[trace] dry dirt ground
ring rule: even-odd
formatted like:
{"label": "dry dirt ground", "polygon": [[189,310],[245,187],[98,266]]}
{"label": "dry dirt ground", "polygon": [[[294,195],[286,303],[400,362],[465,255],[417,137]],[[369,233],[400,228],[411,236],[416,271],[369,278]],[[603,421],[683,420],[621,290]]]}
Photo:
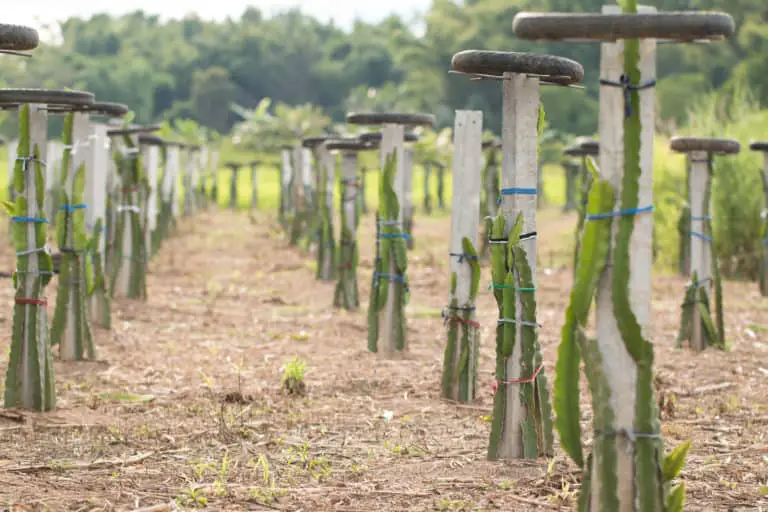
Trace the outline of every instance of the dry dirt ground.
{"label": "dry dirt ground", "polygon": [[[0,409],[0,507],[12,510],[164,510],[206,508],[213,510],[393,511],[398,510],[572,510],[580,479],[576,466],[558,449],[555,459],[493,463],[486,461],[494,350],[491,337],[496,315],[491,293],[482,293],[477,304],[482,325],[481,388],[476,406],[458,406],[439,399],[439,384],[444,334],[440,312],[446,298],[449,218],[416,218],[416,249],[410,254],[411,300],[408,310],[409,353],[401,360],[383,360],[367,351],[365,314],[372,264],[372,216],[363,219],[360,274],[362,309],[352,314],[331,308],[333,284],[315,281],[311,256],[289,245],[272,216],[221,211],[181,221],[178,232],[152,261],[148,302],[116,301],[113,331],[96,330],[98,362],[56,363],[58,411],[42,415]],[[694,441],[682,478],[688,489],[688,511],[768,509],[768,299],[760,298],[754,283],[726,283],[727,335],[733,347],[726,353],[711,350],[699,355],[673,349],[684,282],[680,277],[655,276],[653,338],[661,393],[671,405],[664,412],[663,432],[667,450],[689,439]],[[570,281],[568,259],[573,219],[547,210],[540,215],[538,308],[546,371],[551,374]],[[306,360],[307,396],[295,397],[281,393],[281,367],[296,355]],[[5,309],[1,339],[4,374],[10,334],[10,308]],[[0,264],[11,269],[11,252],[4,243]],[[13,290],[7,285],[0,289],[3,303],[10,304]],[[583,393],[584,410],[588,412],[588,396]],[[47,291],[52,303],[56,286]],[[490,280],[485,272],[481,288]]]}

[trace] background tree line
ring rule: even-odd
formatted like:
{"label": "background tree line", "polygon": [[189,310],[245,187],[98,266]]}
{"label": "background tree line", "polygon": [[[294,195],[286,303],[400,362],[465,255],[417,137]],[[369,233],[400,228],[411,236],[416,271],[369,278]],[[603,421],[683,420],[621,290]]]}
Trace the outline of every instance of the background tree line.
{"label": "background tree line", "polygon": [[[435,0],[424,16],[425,33],[418,36],[396,15],[375,24],[359,22],[348,32],[292,10],[267,19],[258,9],[248,8],[239,19],[216,22],[191,17],[165,22],[139,11],[118,18],[100,14],[89,19],[71,18],[61,23],[61,41],[55,45],[42,45],[31,59],[0,57],[0,87],[72,87],[94,92],[98,99],[127,103],[135,112],[137,123],[186,118],[224,134],[241,118],[229,107],[233,103],[254,109],[262,98],[291,105],[310,104],[320,107],[333,122],[342,122],[346,111],[356,109],[394,109],[426,111],[436,114],[440,127],[451,125],[455,108],[483,109],[488,128],[499,131],[501,96],[497,82],[471,82],[465,77],[448,73],[452,53],[469,48],[546,52],[574,58],[586,67],[586,92],[547,86],[542,92],[550,126],[565,134],[590,134],[596,130],[599,44],[534,44],[514,38],[511,20],[519,10],[598,12],[605,0],[464,0],[463,5],[453,0]],[[662,10],[717,9],[731,13],[739,32],[726,42],[713,44],[660,45],[657,84],[661,130],[665,131],[686,120],[688,109],[702,96],[714,90],[726,91],[747,85],[761,106],[768,106],[768,9],[765,0],[660,0],[647,2]],[[11,133],[13,120],[7,118],[0,130]]]}

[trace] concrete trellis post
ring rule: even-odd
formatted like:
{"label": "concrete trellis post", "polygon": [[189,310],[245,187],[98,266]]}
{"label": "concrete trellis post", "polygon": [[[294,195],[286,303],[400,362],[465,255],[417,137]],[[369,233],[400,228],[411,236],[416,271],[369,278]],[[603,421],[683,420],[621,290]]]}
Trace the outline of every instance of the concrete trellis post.
{"label": "concrete trellis post", "polygon": [[383,125],[380,145],[382,194],[380,198],[377,225],[377,250],[369,308],[368,349],[388,357],[407,349],[405,307],[408,298],[407,277],[407,260],[405,240],[406,236],[402,230],[404,215],[403,207],[394,208],[396,202],[402,205],[405,197],[405,178],[403,168],[404,126],[434,125],[435,117],[427,114],[374,113],[351,113],[346,115],[349,124]]}
{"label": "concrete trellis post", "polygon": [[47,217],[51,222],[52,229],[56,227],[56,216],[61,200],[61,185],[60,181],[62,158],[64,150],[64,144],[59,140],[49,140],[46,148],[47,159],[45,171],[46,175],[46,192],[44,200],[44,210]]}
{"label": "concrete trellis post", "polygon": [[[493,420],[488,455],[489,459],[535,457],[553,453],[552,424],[548,393],[537,331],[535,302],[537,177],[538,140],[540,111],[540,81],[569,85],[583,79],[583,67],[577,62],[556,56],[506,52],[469,50],[453,55],[451,71],[503,81],[502,162],[500,215],[491,221],[492,286],[499,308],[499,325],[497,329],[497,365]],[[525,428],[536,429],[535,439],[525,434]]]}
{"label": "concrete trellis post", "polygon": [[40,189],[45,190],[45,164],[47,144],[47,122],[49,110],[70,110],[93,103],[93,95],[85,92],[32,89],[0,89],[0,108],[19,110],[19,142],[12,169],[16,198],[13,203],[12,238],[16,255],[16,269],[14,277],[15,293],[11,345],[5,385],[5,406],[44,411],[55,409],[55,386],[44,289],[52,278],[53,264],[46,241],[46,223]]}
{"label": "concrete trellis post", "polygon": [[[518,39],[601,42],[600,177],[592,186],[583,241],[590,235],[590,247],[583,247],[578,273],[584,275],[576,280],[560,347],[555,384],[557,423],[563,448],[580,465],[584,465],[579,421],[578,386],[579,352],[587,363],[593,401],[595,438],[590,466],[584,468],[590,485],[584,487],[583,501],[590,510],[632,511],[636,509],[651,512],[663,510],[664,485],[657,470],[663,448],[654,401],[652,377],[653,345],[647,340],[650,312],[650,279],[652,255],[652,167],[654,119],[655,51],[657,39],[684,41],[728,36],[735,30],[731,17],[717,13],[656,13],[653,7],[638,6],[636,0],[627,0],[622,9],[615,5],[604,6],[602,14],[582,13],[518,13],[512,25]],[[596,294],[596,341],[587,340],[581,333],[589,315],[589,305]]]}
{"label": "concrete trellis post", "polygon": [[753,142],[750,146],[751,150],[763,153],[763,165],[761,174],[765,199],[764,206],[761,216],[763,223],[761,244],[761,261],[758,282],[759,280],[759,288],[762,296],[768,297],[768,142]]}
{"label": "concrete trellis post", "polygon": [[197,147],[196,158],[198,173],[198,183],[196,187],[196,192],[198,208],[204,209],[208,209],[208,200],[207,191],[209,175],[209,163],[210,153],[208,147],[203,145]]}
{"label": "concrete trellis post", "polygon": [[306,249],[310,249],[313,243],[317,243],[317,270],[316,275],[318,279],[333,279],[333,265],[330,260],[326,260],[326,256],[332,257],[333,251],[328,245],[332,240],[332,231],[325,231],[331,236],[323,238],[323,227],[325,213],[330,217],[331,213],[324,205],[328,198],[327,188],[324,182],[333,171],[333,165],[329,163],[330,155],[324,146],[325,142],[332,139],[328,136],[302,138],[302,146],[308,155],[303,160],[304,169],[305,197],[309,199],[307,203],[307,232]]}
{"label": "concrete trellis post", "polygon": [[294,216],[293,203],[291,193],[291,185],[294,179],[294,175],[291,160],[291,147],[283,147],[281,150],[280,193],[279,216],[280,221],[284,228],[287,228],[288,218]]}
{"label": "concrete trellis post", "polygon": [[[482,149],[487,152],[486,158],[483,167],[481,180],[482,188],[483,200],[481,200],[481,215],[485,218],[491,218],[495,216],[498,208],[499,192],[499,154],[501,147],[501,142],[495,138],[482,142]],[[484,222],[484,230],[481,242],[480,255],[485,258],[489,253],[489,246],[490,231],[487,222]]]}
{"label": "concrete trellis post", "polygon": [[160,227],[163,239],[169,237],[175,224],[178,213],[177,185],[178,181],[178,173],[180,166],[180,146],[175,143],[165,142],[165,162],[162,180],[160,187],[161,195]]}
{"label": "concrete trellis post", "polygon": [[449,300],[444,316],[448,329],[442,376],[442,397],[459,402],[470,402],[475,399],[477,384],[477,372],[479,357],[479,325],[475,308],[476,295],[479,289],[480,269],[477,250],[478,227],[480,220],[480,208],[482,161],[482,112],[460,110],[456,112],[454,132],[454,180],[451,222]]}
{"label": "concrete trellis post", "polygon": [[300,143],[292,149],[293,174],[292,181],[292,193],[291,191],[294,212],[291,224],[290,239],[291,245],[297,245],[305,228],[307,220],[306,202],[307,202],[305,182],[304,163],[305,153]]}
{"label": "concrete trellis post", "polygon": [[368,171],[367,167],[363,166],[360,172],[360,189],[359,198],[360,210],[362,215],[366,215],[369,210],[366,196],[367,186],[367,175]]}
{"label": "concrete trellis post", "polygon": [[[725,139],[682,137],[673,137],[669,143],[673,151],[687,154],[689,173],[688,182],[689,186],[690,224],[687,228],[687,234],[690,238],[690,281],[682,307],[681,329],[678,338],[678,345],[688,339],[693,350],[700,351],[712,345],[725,349],[723,326],[722,297],[717,262],[713,252],[710,207],[714,154],[736,154],[741,150],[738,141]],[[714,283],[717,306],[717,322],[712,322],[710,302],[710,289]]]}
{"label": "concrete trellis post", "polygon": [[218,149],[210,149],[209,169],[211,176],[211,194],[210,196],[213,203],[218,207],[219,201],[218,187],[219,177],[219,162],[220,154]]}
{"label": "concrete trellis post", "polygon": [[358,248],[357,237],[357,229],[359,225],[359,208],[358,195],[360,191],[360,181],[358,169],[358,152],[370,149],[368,145],[356,139],[347,139],[326,142],[326,148],[330,151],[341,151],[340,210],[340,228],[341,232],[338,255],[338,280],[334,295],[334,307],[340,307],[349,310],[356,310],[359,306],[359,299],[357,277]]}
{"label": "concrete trellis post", "polygon": [[60,225],[55,232],[60,252],[59,285],[51,330],[51,345],[59,344],[59,355],[62,360],[92,360],[96,358],[87,299],[86,257],[88,252],[88,244],[85,220],[88,204],[84,202],[87,152],[90,132],[88,113],[69,111],[66,116],[62,138],[64,151],[57,179],[59,183],[58,220]]}
{"label": "concrete trellis post", "polygon": [[182,181],[184,190],[184,202],[183,215],[185,217],[194,215],[196,211],[196,197],[195,199],[197,180],[197,162],[195,156],[195,145],[185,145],[185,150],[183,155],[184,169]]}
{"label": "concrete trellis post", "polygon": [[149,126],[133,126],[109,131],[110,136],[122,139],[122,143],[116,154],[117,168],[121,186],[117,202],[112,206],[116,214],[114,246],[112,253],[114,257],[114,264],[111,269],[111,292],[113,296],[144,300],[147,298],[146,280],[147,264],[147,253],[143,228],[143,219],[146,213],[141,209],[144,202],[146,184],[144,180],[139,143],[139,135],[151,133],[160,129],[156,124]]}
{"label": "concrete trellis post", "polygon": [[142,164],[148,187],[146,203],[143,207],[143,229],[148,259],[157,251],[156,243],[158,239],[156,232],[158,228],[158,223],[160,200],[160,195],[158,191],[160,184],[159,170],[160,166],[160,153],[164,143],[161,138],[149,135],[139,136],[139,142],[142,153]]}

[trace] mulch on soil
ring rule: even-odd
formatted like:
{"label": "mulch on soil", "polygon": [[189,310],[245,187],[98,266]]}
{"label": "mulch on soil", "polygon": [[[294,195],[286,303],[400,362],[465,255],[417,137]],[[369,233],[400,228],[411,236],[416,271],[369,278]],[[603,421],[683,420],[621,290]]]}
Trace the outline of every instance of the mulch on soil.
{"label": "mulch on soil", "polygon": [[[204,507],[214,510],[572,510],[581,474],[560,449],[554,459],[492,463],[485,460],[490,424],[494,354],[492,335],[496,312],[491,293],[480,294],[477,313],[483,326],[479,398],[471,407],[441,401],[439,385],[445,334],[439,312],[447,300],[449,218],[416,218],[416,248],[410,255],[411,301],[408,308],[409,353],[386,361],[366,351],[366,313],[373,257],[373,217],[362,220],[359,278],[363,303],[359,312],[340,312],[331,307],[334,283],[315,281],[312,255],[290,245],[271,215],[211,211],[181,221],[179,231],[152,261],[147,303],[115,300],[113,330],[96,330],[98,362],[56,363],[58,410],[44,415],[0,408],[0,505],[15,510],[168,510]],[[656,346],[657,385],[663,408],[663,432],[667,450],[689,439],[694,442],[681,477],[687,487],[687,511],[755,510],[768,504],[768,304],[752,283],[726,283],[726,327],[731,350],[725,353],[711,350],[699,355],[674,349],[684,278],[655,275],[652,336]],[[538,308],[546,370],[551,375],[571,279],[568,263],[573,219],[548,210],[540,216],[538,283]],[[290,396],[281,391],[281,368],[296,355],[307,361],[306,396]],[[10,342],[10,306],[0,316],[3,372]],[[12,251],[7,243],[0,252],[2,268],[13,268]],[[585,432],[589,429],[589,396],[582,381]],[[10,305],[14,293],[9,284],[0,289],[0,298]],[[47,290],[52,305],[56,284]],[[481,287],[490,280],[485,269]]]}

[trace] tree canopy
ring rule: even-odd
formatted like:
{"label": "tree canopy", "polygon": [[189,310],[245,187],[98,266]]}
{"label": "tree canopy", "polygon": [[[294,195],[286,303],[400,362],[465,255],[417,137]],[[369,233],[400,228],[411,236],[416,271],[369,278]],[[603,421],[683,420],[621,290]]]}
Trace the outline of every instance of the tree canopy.
{"label": "tree canopy", "polygon": [[[596,131],[599,44],[536,44],[514,38],[511,19],[521,10],[598,12],[605,0],[436,0],[424,15],[425,31],[420,36],[396,15],[375,24],[356,22],[349,32],[291,9],[268,19],[256,8],[247,8],[240,18],[217,22],[191,17],[163,22],[158,17],[139,11],[119,17],[98,14],[89,19],[71,18],[60,23],[61,41],[54,45],[43,44],[30,59],[0,57],[0,86],[71,88],[93,91],[98,99],[126,103],[134,110],[137,122],[190,119],[214,131],[226,134],[248,109],[257,109],[261,100],[269,97],[273,105],[315,105],[334,123],[342,123],[347,110],[417,110],[436,114],[439,128],[451,125],[455,108],[483,109],[488,128],[499,132],[502,94],[496,82],[470,82],[466,77],[447,73],[453,53],[467,48],[547,52],[576,59],[586,67],[585,91],[547,86],[542,94],[550,126],[562,133],[587,134]],[[763,0],[661,0],[646,2],[662,10],[724,10],[734,17],[738,32],[726,42],[708,44],[660,45],[658,69],[659,118],[665,127],[685,121],[688,110],[700,95],[717,90],[748,86],[762,106],[768,106],[768,7]],[[10,132],[8,122],[1,131]]]}

